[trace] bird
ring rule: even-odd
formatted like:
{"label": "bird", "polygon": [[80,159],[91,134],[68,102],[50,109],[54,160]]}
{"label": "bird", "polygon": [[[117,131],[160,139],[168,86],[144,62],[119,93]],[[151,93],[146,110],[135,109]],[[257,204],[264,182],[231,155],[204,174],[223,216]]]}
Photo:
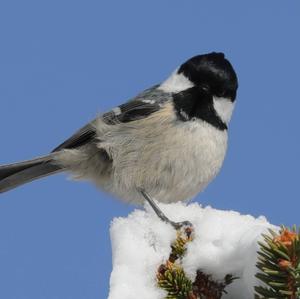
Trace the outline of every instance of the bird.
{"label": "bird", "polygon": [[232,65],[222,52],[212,52],[191,57],[174,70],[166,80],[145,90],[133,98],[109,111],[98,116],[46,155],[29,160],[0,166],[0,194],[24,184],[43,177],[61,172],[70,173],[74,179],[90,181],[103,190],[129,203],[142,204],[147,199],[159,217],[175,226],[177,225],[165,216],[154,201],[168,203],[190,200],[207,186],[219,173],[226,154],[228,139],[228,127],[235,104],[238,86],[238,78]]}

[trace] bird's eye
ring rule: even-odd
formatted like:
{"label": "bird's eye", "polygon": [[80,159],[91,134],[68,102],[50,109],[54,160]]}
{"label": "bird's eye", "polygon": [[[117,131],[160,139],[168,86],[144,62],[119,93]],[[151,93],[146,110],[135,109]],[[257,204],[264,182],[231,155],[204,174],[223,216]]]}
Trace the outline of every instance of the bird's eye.
{"label": "bird's eye", "polygon": [[209,90],[209,86],[205,84],[202,84],[200,87],[203,91],[208,92]]}

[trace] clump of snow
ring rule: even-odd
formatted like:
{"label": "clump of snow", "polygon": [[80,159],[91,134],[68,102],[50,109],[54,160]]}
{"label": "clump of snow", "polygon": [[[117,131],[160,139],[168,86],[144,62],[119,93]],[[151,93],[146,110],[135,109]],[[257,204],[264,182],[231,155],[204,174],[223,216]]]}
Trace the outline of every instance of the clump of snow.
{"label": "clump of snow", "polygon": [[[198,269],[210,275],[215,279],[223,279],[227,273],[239,277],[225,290],[229,293],[223,298],[238,299],[253,299],[253,285],[259,285],[259,281],[253,276],[256,272],[255,266],[258,247],[257,242],[268,228],[277,229],[263,217],[255,218],[248,215],[241,215],[237,212],[216,210],[210,207],[203,208],[197,203],[187,205],[182,203],[168,204],[159,204],[160,208],[165,212],[168,217],[174,221],[180,221],[189,220],[194,226],[194,240],[188,244],[187,253],[182,262],[186,273],[193,281]],[[156,275],[158,267],[168,259],[171,250],[170,245],[176,238],[176,232],[171,226],[161,221],[147,204],[146,211],[136,210],[126,218],[117,218],[113,220],[110,231],[112,244],[113,268],[110,280],[110,290],[109,299],[163,299],[167,294],[156,286]]]}

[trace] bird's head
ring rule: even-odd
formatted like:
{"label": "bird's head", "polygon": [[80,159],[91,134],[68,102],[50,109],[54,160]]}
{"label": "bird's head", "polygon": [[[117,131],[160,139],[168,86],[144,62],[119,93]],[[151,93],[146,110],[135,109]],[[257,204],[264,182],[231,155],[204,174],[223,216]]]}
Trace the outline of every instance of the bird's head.
{"label": "bird's head", "polygon": [[181,65],[166,81],[161,84],[159,88],[164,91],[172,93],[177,111],[184,121],[199,118],[221,128],[226,129],[232,113],[238,85],[237,76],[230,62],[225,57],[223,53],[218,53],[212,52],[212,53],[194,56]]}

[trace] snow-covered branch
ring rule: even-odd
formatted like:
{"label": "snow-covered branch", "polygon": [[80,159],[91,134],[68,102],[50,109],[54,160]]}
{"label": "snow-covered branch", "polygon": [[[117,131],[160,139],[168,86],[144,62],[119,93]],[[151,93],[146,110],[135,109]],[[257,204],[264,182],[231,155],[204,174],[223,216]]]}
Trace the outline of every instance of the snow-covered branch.
{"label": "snow-covered branch", "polygon": [[[255,218],[248,215],[241,215],[237,212],[216,210],[209,207],[203,208],[197,203],[187,205],[180,203],[166,205],[159,203],[160,208],[174,221],[190,220],[193,225],[193,240],[187,243],[185,253],[180,259],[180,265],[189,281],[195,282],[198,274],[203,273],[220,284],[224,283],[224,278],[230,276],[239,278],[229,282],[226,288],[226,293],[221,298],[242,299],[253,299],[254,286],[260,286],[260,281],[254,276],[257,272],[256,264],[257,260],[258,241],[262,239],[262,234],[268,232],[268,229],[278,230],[278,228],[272,225],[263,217]],[[126,218],[117,218],[113,220],[111,227],[111,234],[113,261],[113,270],[111,275],[109,299],[165,299],[168,293],[163,289],[158,287],[158,271],[169,259],[172,245],[178,236],[175,230],[169,225],[162,222],[147,205],[144,210],[136,210]]]}

